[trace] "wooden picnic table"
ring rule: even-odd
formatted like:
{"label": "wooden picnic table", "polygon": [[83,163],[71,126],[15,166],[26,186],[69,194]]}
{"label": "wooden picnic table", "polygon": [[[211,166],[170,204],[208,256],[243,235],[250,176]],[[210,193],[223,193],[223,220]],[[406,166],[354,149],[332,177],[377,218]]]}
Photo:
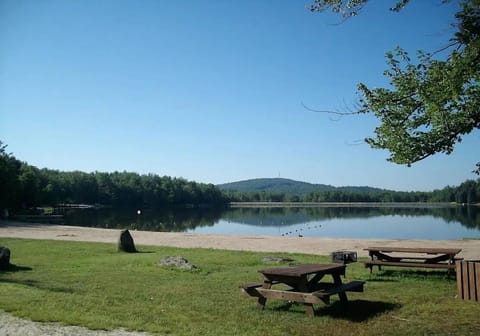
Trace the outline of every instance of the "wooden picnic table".
{"label": "wooden picnic table", "polygon": [[[307,315],[314,316],[315,312],[313,304],[320,303],[330,304],[330,295],[339,295],[340,301],[344,303],[348,301],[345,291],[363,292],[364,281],[353,281],[344,285],[341,279],[341,275],[345,275],[345,270],[346,266],[342,264],[304,264],[295,266],[271,268],[260,270],[259,271],[263,276],[263,282],[243,285],[240,287],[249,295],[258,298],[258,304],[259,308],[264,309],[267,299],[279,299],[291,302],[299,302],[304,303]],[[333,278],[333,282],[319,282],[325,275],[329,275]],[[272,289],[272,285],[282,285],[282,287],[288,286],[290,289]]]}
{"label": "wooden picnic table", "polygon": [[395,247],[370,247],[363,249],[369,252],[370,260],[365,262],[365,267],[369,267],[371,273],[373,266],[378,266],[379,270],[384,266],[410,267],[433,268],[446,269],[450,271],[455,269],[455,261],[460,259],[455,256],[462,251],[461,249],[451,248],[417,248]]}

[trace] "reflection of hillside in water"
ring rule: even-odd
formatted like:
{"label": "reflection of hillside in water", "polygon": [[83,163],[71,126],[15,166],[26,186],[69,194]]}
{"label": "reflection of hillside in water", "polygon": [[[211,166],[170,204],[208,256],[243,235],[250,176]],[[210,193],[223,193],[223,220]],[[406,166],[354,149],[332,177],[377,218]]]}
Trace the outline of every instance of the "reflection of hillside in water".
{"label": "reflection of hillside in water", "polygon": [[459,206],[443,207],[430,206],[422,207],[415,206],[410,208],[405,206],[397,207],[344,207],[337,206],[333,207],[284,208],[240,208],[232,209],[223,214],[223,219],[242,224],[258,226],[287,226],[299,224],[303,224],[314,221],[324,221],[334,219],[366,219],[374,217],[389,216],[397,216],[414,217],[429,216],[441,219],[448,223],[453,222],[458,222],[463,226],[470,228],[480,228],[480,210],[476,207]]}
{"label": "reflection of hillside in water", "polygon": [[229,222],[255,226],[274,227],[290,226],[300,224],[304,224],[314,221],[324,221],[334,219],[365,219],[384,216],[397,216],[414,217],[429,216],[441,219],[447,223],[457,222],[466,227],[480,229],[480,209],[476,207],[457,206],[445,207],[434,207],[430,206],[422,207],[408,207],[404,205],[397,207],[393,206],[371,207],[356,206],[352,207],[337,206],[333,207],[313,207],[301,208],[297,207],[251,208],[234,208],[225,210],[217,209],[183,209],[145,210],[139,216],[136,209],[75,209],[67,210],[65,214],[65,224],[78,226],[119,229],[135,229],[147,231],[164,231],[181,232],[207,226],[213,226],[221,219]]}

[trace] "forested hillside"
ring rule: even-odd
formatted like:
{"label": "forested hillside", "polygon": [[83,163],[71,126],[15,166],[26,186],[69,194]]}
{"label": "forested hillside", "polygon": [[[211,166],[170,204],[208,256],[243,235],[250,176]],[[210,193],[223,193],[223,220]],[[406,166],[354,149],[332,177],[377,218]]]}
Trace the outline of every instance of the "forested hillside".
{"label": "forested hillside", "polygon": [[177,205],[201,206],[210,205],[225,205],[227,201],[219,189],[212,184],[204,184],[166,176],[159,176],[154,174],[142,175],[130,172],[117,172],[109,173],[101,172],[87,173],[78,171],[66,172],[48,169],[39,169],[17,159],[6,152],[6,146],[0,142],[0,209],[14,209],[65,203],[88,204],[98,204],[115,206],[146,207],[159,207]]}
{"label": "forested hillside", "polygon": [[53,206],[64,203],[85,204],[98,204],[119,207],[147,207],[196,206],[222,206],[230,202],[352,202],[439,202],[478,203],[480,196],[480,178],[476,181],[469,180],[456,187],[448,187],[430,192],[400,192],[367,187],[336,187],[325,185],[317,185],[285,179],[257,179],[235,184],[239,190],[219,190],[226,189],[224,184],[218,187],[212,184],[205,184],[167,176],[159,176],[154,174],[142,175],[131,172],[98,172],[88,173],[77,171],[69,172],[47,169],[40,169],[17,159],[6,151],[6,146],[0,142],[0,209],[24,209],[41,206]]}
{"label": "forested hillside", "polygon": [[476,181],[470,180],[466,181],[457,187],[448,187],[430,192],[414,191],[408,192],[388,190],[363,186],[359,187],[353,186],[337,187],[321,184],[313,184],[286,179],[274,178],[270,179],[255,179],[218,185],[218,186],[225,194],[229,200],[236,202],[260,202],[264,201],[269,202],[437,202],[478,203],[480,198],[480,178]]}
{"label": "forested hillside", "polygon": [[302,195],[315,191],[328,190],[336,189],[333,186],[321,184],[314,184],[282,178],[258,178],[256,179],[252,179],[241,181],[222,184],[216,186],[225,191],[248,192],[257,192],[280,193]]}
{"label": "forested hillside", "polygon": [[259,178],[255,179],[252,179],[216,185],[223,191],[248,192],[285,193],[285,194],[303,196],[313,192],[318,192],[338,190],[357,192],[375,192],[384,191],[383,189],[364,186],[354,186],[336,187],[324,184],[315,184],[283,178]]}

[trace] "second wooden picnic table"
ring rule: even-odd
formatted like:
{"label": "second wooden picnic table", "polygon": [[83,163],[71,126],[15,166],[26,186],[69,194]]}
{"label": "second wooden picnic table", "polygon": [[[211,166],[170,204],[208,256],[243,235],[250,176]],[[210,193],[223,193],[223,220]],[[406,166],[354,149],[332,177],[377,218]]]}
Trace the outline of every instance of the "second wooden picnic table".
{"label": "second wooden picnic table", "polygon": [[441,268],[451,270],[455,270],[455,260],[457,260],[456,255],[461,252],[461,249],[451,248],[418,248],[396,247],[370,247],[365,249],[369,254],[371,260],[364,262],[366,267],[369,267],[371,272],[374,265],[380,268],[383,266],[412,267],[431,268]]}
{"label": "second wooden picnic table", "polygon": [[[358,292],[363,291],[363,281],[355,281],[345,284],[342,283],[341,276],[345,274],[345,270],[346,266],[342,264],[305,264],[296,266],[269,268],[258,271],[264,276],[263,282],[254,284],[249,284],[242,286],[243,290],[249,295],[258,297],[258,306],[263,309],[266,303],[267,299],[279,299],[304,303],[307,315],[314,316],[315,312],[312,304],[319,303],[329,303],[330,296],[338,294],[341,302],[348,302],[345,291],[354,291]],[[287,290],[272,289],[272,286],[278,284],[286,285],[291,288]],[[331,275],[333,282],[319,282],[326,275]]]}

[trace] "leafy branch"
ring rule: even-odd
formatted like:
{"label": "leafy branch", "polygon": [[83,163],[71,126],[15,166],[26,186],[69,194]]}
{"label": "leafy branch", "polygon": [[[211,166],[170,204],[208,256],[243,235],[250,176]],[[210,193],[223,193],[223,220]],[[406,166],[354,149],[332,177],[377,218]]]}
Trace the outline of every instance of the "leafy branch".
{"label": "leafy branch", "polygon": [[[410,165],[437,153],[451,154],[454,149],[454,145],[462,141],[462,137],[480,128],[480,0],[463,0],[461,4],[461,10],[455,14],[456,21],[453,25],[457,30],[448,45],[431,53],[417,52],[418,63],[412,62],[407,52],[399,47],[392,51],[386,53],[388,68],[383,74],[390,79],[389,88],[377,88],[371,89],[361,82],[357,86],[360,97],[354,110],[336,111],[315,110],[304,105],[306,109],[314,112],[331,113],[339,115],[350,115],[366,113],[373,113],[380,121],[380,125],[374,130],[375,136],[364,140],[373,148],[385,149],[390,152],[389,162]],[[346,19],[358,15],[369,0],[314,0],[313,4],[307,8],[312,11],[321,12],[329,9]],[[398,0],[390,10],[396,12],[404,8],[411,0]],[[432,57],[447,50],[452,50],[445,60],[439,60]],[[480,174],[480,161],[474,173]]]}

